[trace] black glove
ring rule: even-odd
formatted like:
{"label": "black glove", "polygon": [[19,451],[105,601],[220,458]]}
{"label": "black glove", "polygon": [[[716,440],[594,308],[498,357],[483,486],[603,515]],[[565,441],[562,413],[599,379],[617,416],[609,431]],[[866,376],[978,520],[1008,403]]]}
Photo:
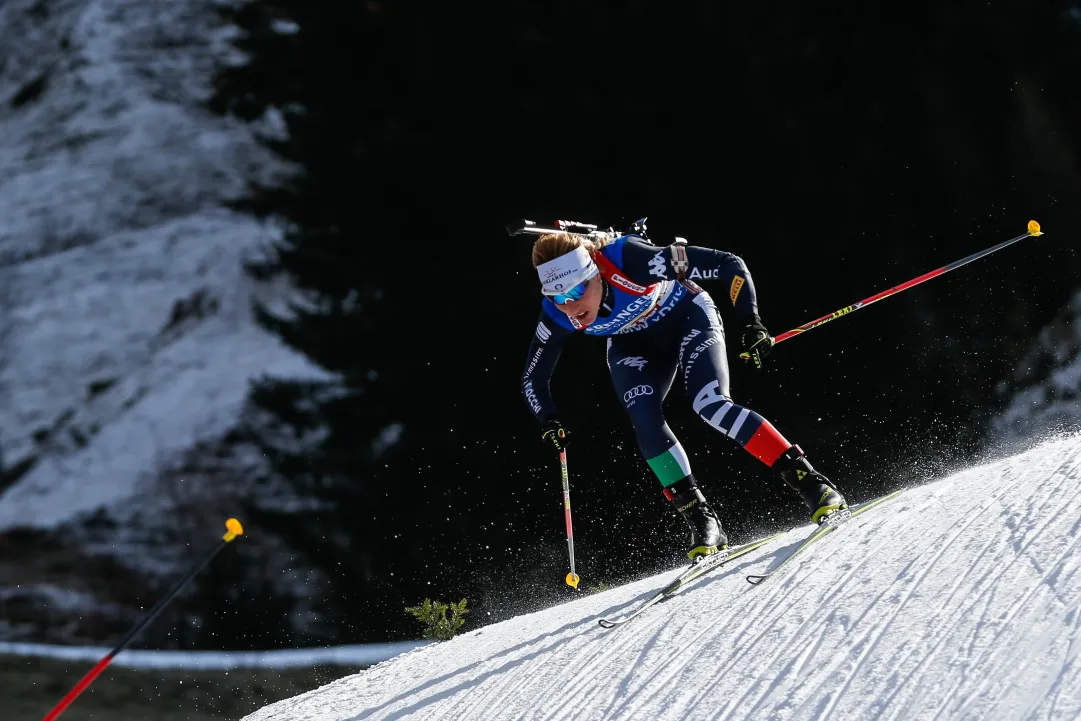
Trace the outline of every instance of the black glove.
{"label": "black glove", "polygon": [[551,444],[558,453],[566,447],[569,437],[569,433],[557,419],[550,419],[543,424],[543,429],[541,438],[544,443]]}
{"label": "black glove", "polygon": [[746,319],[741,339],[741,349],[740,358],[746,361],[752,361],[757,369],[761,369],[763,360],[770,352],[774,344],[774,339],[757,316],[752,316]]}

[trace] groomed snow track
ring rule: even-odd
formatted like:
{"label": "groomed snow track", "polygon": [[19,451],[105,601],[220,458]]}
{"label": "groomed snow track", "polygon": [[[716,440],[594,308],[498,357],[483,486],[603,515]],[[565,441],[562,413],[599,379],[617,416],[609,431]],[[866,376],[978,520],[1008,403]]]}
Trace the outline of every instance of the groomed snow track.
{"label": "groomed snow track", "polygon": [[811,529],[804,527],[706,577],[626,626],[603,631],[596,620],[625,613],[674,574],[665,574],[477,630],[445,643],[421,648],[301,696],[276,703],[246,717],[245,721],[484,720],[560,721],[730,719],[930,720],[935,719],[1079,719],[1081,708],[1081,436],[1069,436],[901,494],[898,498],[865,514],[809,550],[802,559],[756,588],[744,576],[769,568]]}

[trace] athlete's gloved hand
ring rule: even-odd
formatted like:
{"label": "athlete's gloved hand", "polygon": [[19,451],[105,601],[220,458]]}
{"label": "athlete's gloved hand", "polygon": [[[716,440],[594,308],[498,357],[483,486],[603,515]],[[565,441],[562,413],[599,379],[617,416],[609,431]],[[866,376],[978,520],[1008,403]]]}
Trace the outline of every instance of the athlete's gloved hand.
{"label": "athlete's gloved hand", "polygon": [[563,450],[566,446],[569,439],[569,433],[557,419],[548,419],[543,425],[542,438],[543,442],[550,445],[558,452]]}
{"label": "athlete's gloved hand", "polygon": [[757,369],[761,369],[763,360],[770,352],[774,344],[774,339],[757,316],[751,316],[746,319],[741,338],[741,349],[740,358],[746,361],[751,361]]}

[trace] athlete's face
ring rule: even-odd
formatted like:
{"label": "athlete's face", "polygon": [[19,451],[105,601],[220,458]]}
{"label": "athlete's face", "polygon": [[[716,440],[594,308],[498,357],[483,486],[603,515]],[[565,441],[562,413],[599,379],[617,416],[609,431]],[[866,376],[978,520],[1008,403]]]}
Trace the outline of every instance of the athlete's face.
{"label": "athlete's face", "polygon": [[598,275],[587,281],[587,289],[584,295],[578,300],[571,300],[563,304],[557,305],[569,318],[583,326],[588,326],[596,320],[603,295],[602,278]]}

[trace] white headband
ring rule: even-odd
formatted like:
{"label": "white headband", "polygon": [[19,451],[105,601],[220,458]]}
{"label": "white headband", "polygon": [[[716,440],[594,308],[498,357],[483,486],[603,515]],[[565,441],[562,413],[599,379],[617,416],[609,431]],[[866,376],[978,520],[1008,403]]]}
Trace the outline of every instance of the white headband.
{"label": "white headband", "polygon": [[537,267],[538,274],[542,285],[542,292],[546,295],[557,295],[584,281],[592,278],[598,274],[599,270],[589,253],[584,247],[580,246],[573,251],[558,257]]}

